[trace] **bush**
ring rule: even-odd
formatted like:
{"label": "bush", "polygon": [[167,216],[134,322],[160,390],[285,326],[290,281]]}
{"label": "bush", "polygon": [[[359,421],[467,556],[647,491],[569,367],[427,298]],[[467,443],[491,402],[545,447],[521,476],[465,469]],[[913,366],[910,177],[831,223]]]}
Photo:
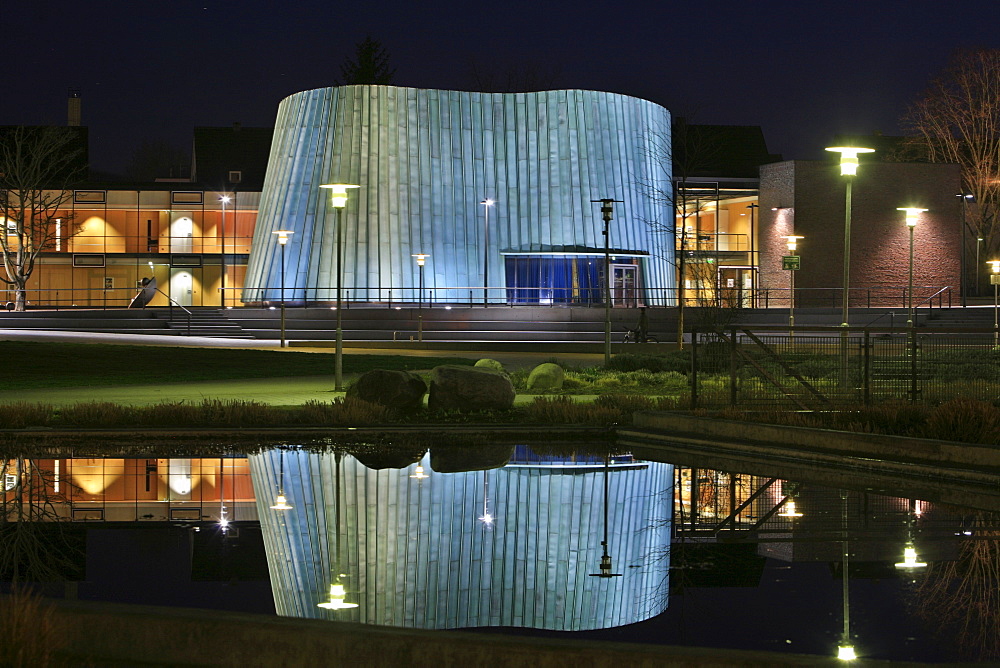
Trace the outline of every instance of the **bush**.
{"label": "bush", "polygon": [[67,425],[81,427],[128,426],[134,425],[136,411],[132,406],[105,402],[82,402],[61,409],[59,414],[62,422]]}
{"label": "bush", "polygon": [[22,402],[15,402],[10,404],[0,404],[0,428],[15,429],[20,429],[32,426],[46,426],[51,422],[54,414],[53,407],[47,404],[37,404]]}
{"label": "bush", "polygon": [[297,412],[303,423],[330,426],[352,426],[382,424],[392,421],[393,413],[389,408],[352,397],[337,398],[329,402],[310,400]]}

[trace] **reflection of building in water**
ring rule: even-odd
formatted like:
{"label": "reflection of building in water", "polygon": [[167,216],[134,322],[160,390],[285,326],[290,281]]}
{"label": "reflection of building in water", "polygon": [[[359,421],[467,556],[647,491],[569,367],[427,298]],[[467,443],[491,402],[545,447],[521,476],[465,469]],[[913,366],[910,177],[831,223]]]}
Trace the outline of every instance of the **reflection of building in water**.
{"label": "reflection of building in water", "polygon": [[[319,454],[288,450],[284,457],[284,490],[292,510],[269,510],[278,486],[279,454],[275,451],[249,457],[278,614],[421,628],[516,626],[564,630],[604,628],[638,622],[660,613],[666,606],[672,465],[656,463],[612,465],[609,476],[609,550],[620,578],[591,577],[600,563],[605,506],[603,464],[591,462],[534,462],[490,470],[453,473],[432,472],[428,457],[404,469],[368,470],[350,455]],[[328,611],[317,607],[341,573],[347,600],[359,604],[358,608]],[[412,478],[418,463],[430,477]],[[484,523],[484,500],[493,522]]]}

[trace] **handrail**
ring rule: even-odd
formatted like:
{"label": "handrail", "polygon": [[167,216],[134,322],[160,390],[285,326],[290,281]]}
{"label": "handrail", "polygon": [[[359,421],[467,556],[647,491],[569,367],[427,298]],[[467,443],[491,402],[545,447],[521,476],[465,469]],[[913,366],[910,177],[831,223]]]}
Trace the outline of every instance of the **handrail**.
{"label": "handrail", "polygon": [[173,317],[172,312],[175,305],[187,314],[187,320],[186,335],[191,336],[191,322],[192,312],[172,299],[170,296],[163,292],[158,288],[154,288],[154,290],[164,296],[169,301],[169,316],[172,321]]}

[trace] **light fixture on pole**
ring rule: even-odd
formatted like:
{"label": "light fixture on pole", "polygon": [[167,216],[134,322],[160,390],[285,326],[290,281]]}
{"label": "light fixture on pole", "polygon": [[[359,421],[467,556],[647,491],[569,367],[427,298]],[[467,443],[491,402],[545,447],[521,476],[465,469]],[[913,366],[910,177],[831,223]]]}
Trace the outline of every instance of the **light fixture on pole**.
{"label": "light fixture on pole", "polygon": [[750,222],[748,242],[748,264],[751,268],[751,281],[750,304],[751,308],[756,306],[756,277],[753,269],[757,266],[754,247],[755,241],[755,222],[756,212],[759,206],[755,201],[745,207],[750,210]]}
{"label": "light fixture on pole", "polygon": [[489,258],[490,253],[489,216],[489,208],[495,204],[494,199],[486,198],[479,203],[484,205],[485,222],[484,229],[484,242],[483,275],[484,288],[483,292],[484,302],[484,307],[488,306]]}
{"label": "light fixture on pole", "polygon": [[789,320],[790,336],[794,336],[794,281],[795,273],[800,267],[800,256],[796,254],[798,241],[804,238],[803,236],[789,235],[784,236],[789,254],[782,258],[783,268],[789,272],[790,289],[789,294]]}
{"label": "light fixture on pole", "polygon": [[840,153],[840,174],[846,177],[845,200],[845,212],[843,258],[842,326],[844,330],[840,338],[840,356],[841,360],[840,379],[840,387],[847,388],[850,383],[848,368],[848,342],[849,312],[850,266],[852,203],[852,192],[853,180],[859,165],[859,154],[875,152],[873,148],[841,146],[826,147],[826,151]]}
{"label": "light fixture on pole", "polygon": [[418,328],[418,341],[422,342],[423,329],[422,324],[422,308],[424,285],[424,269],[426,258],[431,256],[428,254],[413,254],[418,266]]}
{"label": "light fixture on pole", "polygon": [[[967,204],[975,198],[973,194],[961,192],[954,195],[961,200],[961,231],[960,235],[961,241],[960,266],[961,266],[960,297],[960,301],[962,308],[967,306],[968,279],[967,274],[966,247],[966,232],[969,228],[967,221]],[[978,288],[979,258],[978,253],[979,249],[977,240],[977,251],[976,264],[974,269],[976,274],[977,297],[978,295]]]}
{"label": "light fixture on pole", "polygon": [[277,235],[280,248],[280,291],[281,298],[280,301],[280,330],[281,348],[286,347],[286,331],[285,308],[285,249],[289,236],[295,232],[288,230],[277,230],[272,233]]}
{"label": "light fixture on pole", "polygon": [[288,503],[284,493],[283,483],[284,477],[284,450],[281,450],[279,455],[280,459],[280,467],[278,493],[276,497],[275,504],[269,507],[273,510],[283,511],[292,509],[294,507]]}
{"label": "light fixture on pole", "polygon": [[991,273],[990,277],[994,290],[994,349],[1000,348],[1000,321],[998,307],[998,287],[1000,287],[1000,260],[996,260],[987,262],[991,267]]}
{"label": "light fixture on pole", "polygon": [[844,241],[842,316],[842,326],[847,327],[849,322],[850,253],[850,244],[852,205],[852,186],[859,164],[859,154],[875,152],[873,148],[836,146],[827,148],[824,150],[840,153],[840,174],[846,177]]}
{"label": "light fixture on pole", "polygon": [[483,515],[478,518],[486,527],[491,527],[496,519],[488,510],[488,482],[487,471],[483,471]]}
{"label": "light fixture on pole", "polygon": [[896,210],[905,212],[905,221],[909,231],[909,250],[908,273],[908,317],[907,326],[912,328],[915,322],[914,318],[913,303],[913,280],[914,258],[914,231],[919,214],[927,211],[927,209],[910,207],[901,207]]}
{"label": "light fixture on pole", "polygon": [[336,183],[319,185],[321,189],[331,189],[331,203],[337,213],[337,237],[336,252],[337,256],[336,269],[336,336],[335,359],[335,391],[343,391],[342,365],[343,351],[342,312],[343,238],[342,210],[346,207],[348,199],[347,189],[361,188],[357,185]]}
{"label": "light fixture on pole", "polygon": [[226,244],[225,226],[226,220],[226,206],[231,200],[230,195],[224,195],[219,199],[222,207],[221,230],[221,262],[220,287],[221,301],[224,309],[226,306],[226,260],[225,256]]}
{"label": "light fixture on pole", "polygon": [[605,333],[604,349],[605,365],[610,364],[611,356],[611,285],[612,281],[611,270],[609,228],[610,222],[613,218],[613,204],[624,202],[611,198],[590,200],[594,203],[600,203],[603,225],[602,233],[604,237],[604,273]]}

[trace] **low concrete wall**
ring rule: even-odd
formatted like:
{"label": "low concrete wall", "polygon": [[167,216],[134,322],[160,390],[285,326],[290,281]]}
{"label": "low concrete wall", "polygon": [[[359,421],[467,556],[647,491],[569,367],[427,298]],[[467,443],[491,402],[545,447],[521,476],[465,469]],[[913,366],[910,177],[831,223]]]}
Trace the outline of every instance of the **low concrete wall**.
{"label": "low concrete wall", "polygon": [[840,666],[834,658],[790,654],[562,640],[457,632],[415,631],[348,623],[246,615],[223,612],[75,602],[59,603],[55,609],[56,636],[62,645],[58,651],[77,665],[123,665],[312,667],[317,666],[433,666],[548,667],[571,668],[587,667],[618,668],[664,666]]}
{"label": "low concrete wall", "polygon": [[690,435],[699,438],[721,439],[733,443],[747,442],[766,443],[787,448],[799,448],[806,451],[833,453],[849,456],[928,464],[1000,473],[1000,446],[971,444],[946,441],[765,424],[693,416],[680,413],[647,411],[635,414],[630,435],[646,430],[680,436]]}

